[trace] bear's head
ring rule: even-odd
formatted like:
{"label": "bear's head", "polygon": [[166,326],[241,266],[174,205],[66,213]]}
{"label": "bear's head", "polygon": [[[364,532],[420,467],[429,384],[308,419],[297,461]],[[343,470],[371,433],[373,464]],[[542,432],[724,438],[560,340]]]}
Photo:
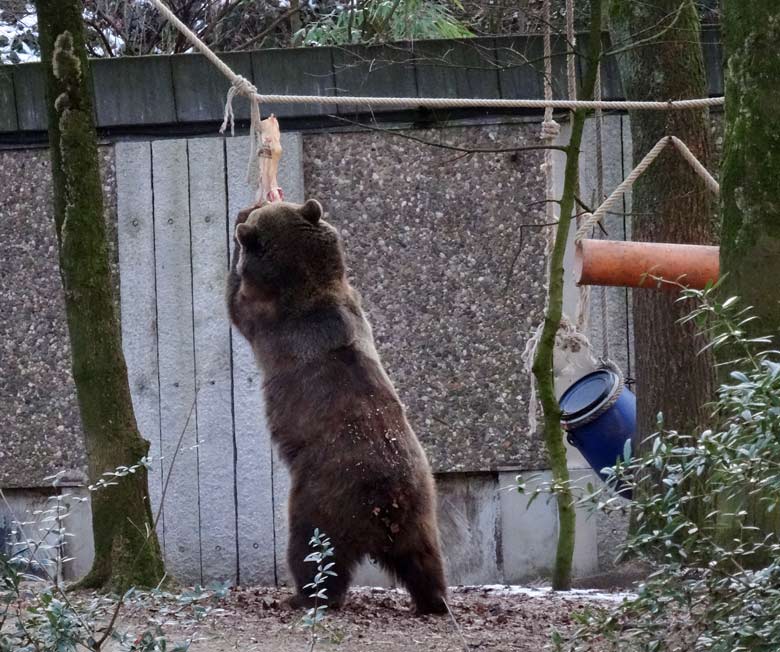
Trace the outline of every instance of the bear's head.
{"label": "bear's head", "polygon": [[322,219],[323,209],[318,201],[311,199],[301,205],[285,202],[274,202],[252,211],[244,222],[236,226],[235,234],[237,245],[240,249],[237,269],[244,290],[268,300],[282,300],[286,303],[310,302],[322,295],[340,287],[345,281],[345,263],[339,236],[333,227]]}

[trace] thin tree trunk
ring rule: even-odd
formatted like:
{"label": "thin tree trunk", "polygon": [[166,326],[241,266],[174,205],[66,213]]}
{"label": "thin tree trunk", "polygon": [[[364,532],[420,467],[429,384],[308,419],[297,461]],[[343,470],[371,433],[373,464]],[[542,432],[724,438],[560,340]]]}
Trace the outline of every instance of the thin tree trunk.
{"label": "thin tree trunk", "polygon": [[[552,584],[553,590],[568,590],[571,586],[571,577],[576,524],[576,518],[572,494],[569,487],[569,475],[561,425],[561,411],[555,395],[553,369],[555,338],[561,323],[563,299],[563,261],[569,234],[577,187],[580,148],[587,111],[580,109],[572,113],[570,142],[567,147],[564,186],[560,204],[560,215],[549,266],[549,283],[547,307],[542,333],[533,364],[533,370],[544,415],[544,432],[553,480],[556,486],[559,530]],[[601,52],[601,0],[591,0],[591,22],[588,57],[588,68],[580,94],[580,99],[592,99]]]}
{"label": "thin tree trunk", "polygon": [[[96,136],[91,98],[89,66],[84,45],[80,0],[36,0],[42,58],[45,66],[54,202],[54,215],[72,356],[72,367],[86,444],[90,477],[93,483],[117,467],[137,464],[148,452],[148,443],[139,435],[133,411],[110,274]],[[146,470],[142,465],[137,472],[116,480],[117,484],[92,492],[92,505],[95,558],[92,570],[82,584],[92,587],[110,585],[116,589],[157,584],[164,573],[159,546],[152,525]]]}
{"label": "thin tree trunk", "polygon": [[[710,353],[698,354],[703,343],[696,338],[696,325],[677,323],[690,309],[690,305],[678,301],[675,294],[650,290],[634,290],[632,294],[637,385],[637,428],[640,441],[657,430],[657,414],[662,413],[666,427],[692,433],[706,421],[706,403],[713,399],[714,379],[713,362]],[[617,58],[626,96],[635,100],[659,100],[707,97],[707,89],[700,38],[700,22],[694,0],[611,0],[610,30],[612,43],[628,49]],[[670,148],[665,151],[634,185],[632,204],[632,238],[636,241],[712,244],[716,237],[712,197],[710,192],[678,153]],[[634,111],[630,115],[634,163],[638,162],[664,135],[674,135],[682,139],[705,166],[709,164],[711,147],[709,112],[705,109],[669,112],[655,111]]]}

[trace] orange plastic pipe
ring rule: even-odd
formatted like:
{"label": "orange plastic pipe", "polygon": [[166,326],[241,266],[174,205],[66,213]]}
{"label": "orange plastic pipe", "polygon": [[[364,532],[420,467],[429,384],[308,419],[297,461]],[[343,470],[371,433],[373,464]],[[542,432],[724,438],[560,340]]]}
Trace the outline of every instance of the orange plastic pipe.
{"label": "orange plastic pipe", "polygon": [[717,281],[719,276],[719,248],[715,246],[583,239],[576,247],[574,266],[575,279],[578,285],[588,285],[679,289],[676,283],[695,289],[703,289],[707,283]]}

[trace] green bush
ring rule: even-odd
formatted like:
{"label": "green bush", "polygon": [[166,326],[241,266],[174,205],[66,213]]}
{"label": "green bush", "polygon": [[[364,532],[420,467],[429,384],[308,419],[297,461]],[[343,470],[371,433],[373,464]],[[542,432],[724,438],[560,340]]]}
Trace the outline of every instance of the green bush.
{"label": "green bush", "polygon": [[331,13],[322,16],[294,36],[294,40],[309,45],[344,45],[360,43],[372,43],[399,40],[418,40],[438,38],[449,39],[470,37],[474,35],[467,26],[456,17],[454,11],[464,10],[460,2],[447,3],[434,0],[368,0],[367,2],[336,7]]}
{"label": "green bush", "polygon": [[574,652],[618,650],[622,652],[695,651],[722,652],[777,650],[780,646],[780,550],[777,515],[780,502],[780,353],[771,349],[769,338],[747,338],[743,326],[751,320],[749,308],[739,309],[736,298],[718,302],[715,288],[702,291],[684,290],[681,300],[695,299],[699,304],[686,320],[696,320],[711,345],[732,359],[724,367],[725,382],[718,388],[710,428],[700,433],[680,433],[664,429],[659,416],[659,430],[630,461],[612,468],[607,486],[581,499],[606,513],[626,506],[613,492],[619,482],[633,488],[635,499],[631,505],[634,526],[619,555],[651,562],[652,574],[638,588],[637,598],[608,609],[591,610],[577,617],[577,628],[566,636],[555,634],[556,649]]}

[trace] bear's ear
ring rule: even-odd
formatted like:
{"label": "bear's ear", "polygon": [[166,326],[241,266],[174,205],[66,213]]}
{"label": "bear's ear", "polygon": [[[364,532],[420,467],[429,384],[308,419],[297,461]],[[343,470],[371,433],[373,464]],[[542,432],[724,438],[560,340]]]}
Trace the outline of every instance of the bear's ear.
{"label": "bear's ear", "polygon": [[241,223],[236,226],[235,236],[240,245],[246,249],[254,246],[257,241],[257,231],[255,227],[245,223]]}
{"label": "bear's ear", "polygon": [[316,225],[323,215],[323,209],[321,204],[316,199],[310,199],[305,202],[301,208],[301,214],[309,223]]}

